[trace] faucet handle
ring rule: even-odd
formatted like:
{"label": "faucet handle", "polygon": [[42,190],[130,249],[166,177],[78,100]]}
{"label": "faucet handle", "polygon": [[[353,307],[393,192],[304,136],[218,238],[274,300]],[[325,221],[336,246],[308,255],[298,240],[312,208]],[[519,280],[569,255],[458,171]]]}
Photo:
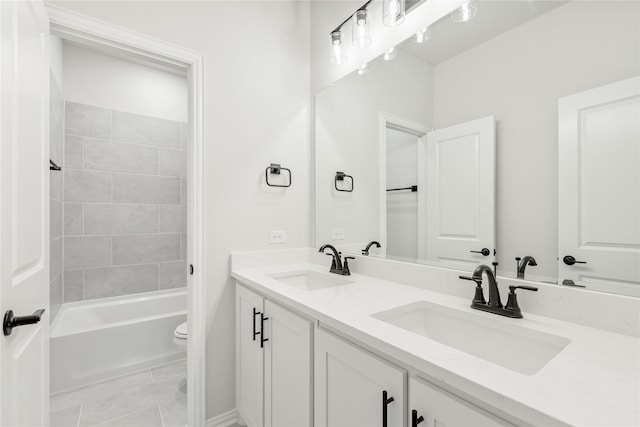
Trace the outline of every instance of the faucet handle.
{"label": "faucet handle", "polygon": [[509,288],[511,292],[509,293],[514,293],[515,291],[515,289],[522,289],[537,292],[539,288],[531,286],[521,285],[516,286],[510,285]]}
{"label": "faucet handle", "polygon": [[477,278],[468,276],[464,276],[460,275],[459,277],[460,279],[473,281],[476,283],[475,294],[473,299],[472,304],[486,304],[486,300],[484,299],[484,295],[482,285],[482,279]]}
{"label": "faucet handle", "polygon": [[509,287],[510,291],[507,303],[504,308],[512,312],[512,317],[517,318],[522,318],[522,313],[517,301],[517,297],[515,291],[517,289],[522,289],[532,291],[538,291],[537,287],[522,285],[515,286],[511,285]]}
{"label": "faucet handle", "polygon": [[355,260],[355,257],[350,256],[346,256],[344,257],[343,268],[343,275],[350,275],[349,265],[348,264],[348,260],[351,259]]}

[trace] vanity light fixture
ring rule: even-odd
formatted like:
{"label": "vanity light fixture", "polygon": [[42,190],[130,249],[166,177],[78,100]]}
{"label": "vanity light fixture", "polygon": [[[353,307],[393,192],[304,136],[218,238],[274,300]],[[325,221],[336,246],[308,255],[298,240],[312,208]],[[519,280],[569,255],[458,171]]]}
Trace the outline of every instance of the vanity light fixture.
{"label": "vanity light fixture", "polygon": [[339,29],[335,30],[331,33],[331,48],[330,57],[331,63],[337,65],[341,64],[345,62],[347,58],[343,51],[342,46],[342,34]]}
{"label": "vanity light fixture", "polygon": [[366,47],[371,43],[371,39],[369,35],[368,22],[368,16],[367,6],[374,0],[368,0],[365,4],[360,7],[354,14],[349,16],[330,33],[331,41],[330,62],[338,65],[345,62],[347,58],[343,50],[342,27],[351,19],[353,20],[352,27],[352,42],[355,47]]}
{"label": "vanity light fixture", "polygon": [[397,56],[397,51],[395,47],[393,47],[384,52],[383,56],[383,60],[386,61],[390,61],[396,58]]}
{"label": "vanity light fixture", "polygon": [[421,29],[416,32],[414,42],[420,44],[431,39],[431,30],[429,26],[428,26]]}
{"label": "vanity light fixture", "polygon": [[399,25],[404,22],[405,14],[405,0],[383,0],[383,14],[382,21],[384,25],[392,27]]}
{"label": "vanity light fixture", "polygon": [[477,12],[477,8],[473,5],[471,1],[468,1],[460,7],[452,12],[451,13],[451,17],[454,22],[464,22],[468,21],[474,17]]}
{"label": "vanity light fixture", "polygon": [[369,12],[365,9],[358,9],[352,18],[352,43],[355,47],[359,48],[363,48],[369,46],[372,41],[370,36],[369,23]]}
{"label": "vanity light fixture", "polygon": [[367,63],[364,63],[364,64],[359,67],[358,66],[357,73],[358,75],[362,75],[368,73]]}

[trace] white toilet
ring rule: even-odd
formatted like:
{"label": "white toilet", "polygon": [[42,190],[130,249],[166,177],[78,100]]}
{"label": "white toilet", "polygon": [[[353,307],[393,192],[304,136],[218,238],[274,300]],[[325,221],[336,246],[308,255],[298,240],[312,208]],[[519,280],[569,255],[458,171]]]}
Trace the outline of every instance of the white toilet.
{"label": "white toilet", "polygon": [[176,327],[174,334],[174,343],[182,349],[186,350],[187,346],[187,337],[188,333],[187,326],[187,322],[184,322]]}

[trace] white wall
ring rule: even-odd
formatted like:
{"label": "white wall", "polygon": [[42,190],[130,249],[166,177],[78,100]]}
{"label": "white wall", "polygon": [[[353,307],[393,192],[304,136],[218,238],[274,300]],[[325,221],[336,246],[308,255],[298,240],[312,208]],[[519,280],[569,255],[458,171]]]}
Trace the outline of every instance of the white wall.
{"label": "white wall", "polygon": [[[515,256],[534,255],[539,265],[529,269],[528,274],[556,277],[558,249],[557,208],[558,98],[640,74],[639,24],[640,2],[591,2],[575,1],[564,5],[434,67],[434,126],[440,128],[494,114],[497,120],[497,159],[496,220],[498,259],[503,270],[515,271]],[[566,22],[572,22],[571,33],[566,30]]]}
{"label": "white wall", "polygon": [[63,59],[64,92],[65,100],[85,104],[175,121],[187,122],[188,91],[186,77],[155,68],[151,65],[135,63],[64,42]]}
{"label": "white wall", "polygon": [[[385,112],[429,126],[432,120],[432,79],[430,66],[412,56],[400,54],[395,60],[388,62],[379,60],[371,63],[369,73],[362,75],[352,74],[316,96],[316,204],[318,208],[316,222],[316,246],[330,242],[342,249],[347,245],[361,244],[380,239],[380,175],[379,136],[380,113]],[[334,178],[336,171],[342,171],[354,177],[355,184],[353,193],[337,192],[334,188]],[[331,241],[331,231],[335,228],[345,229],[345,240]]]}
{"label": "white wall", "polygon": [[[309,3],[293,1],[269,2],[260,1],[226,2],[125,2],[97,1],[93,2],[60,2],[65,7],[203,53],[205,57],[205,86],[204,90],[206,179],[206,264],[195,268],[203,268],[207,290],[207,418],[213,417],[235,408],[235,321],[234,282],[229,276],[229,253],[233,251],[268,249],[268,230],[287,230],[288,242],[276,248],[309,247],[311,189],[310,185],[309,64]],[[293,171],[293,186],[287,189],[272,189],[263,184],[264,170],[272,162],[280,163]]]}

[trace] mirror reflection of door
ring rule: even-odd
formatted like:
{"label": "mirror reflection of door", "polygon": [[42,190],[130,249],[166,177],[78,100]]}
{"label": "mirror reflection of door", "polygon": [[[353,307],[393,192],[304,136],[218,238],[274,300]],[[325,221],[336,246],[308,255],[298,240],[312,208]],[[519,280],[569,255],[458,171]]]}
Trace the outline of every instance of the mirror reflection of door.
{"label": "mirror reflection of door", "polygon": [[559,104],[559,281],[570,280],[591,289],[640,296],[640,76],[561,98]]}
{"label": "mirror reflection of door", "polygon": [[491,116],[432,131],[427,134],[425,156],[420,162],[425,168],[424,196],[425,202],[425,216],[418,220],[427,222],[423,239],[419,243],[419,257],[452,268],[467,270],[481,264],[488,264],[493,260],[495,243],[495,118]]}
{"label": "mirror reflection of door", "polygon": [[386,255],[390,258],[411,261],[419,260],[454,268],[469,269],[479,264],[492,262],[495,243],[494,232],[495,202],[495,120],[492,116],[429,132],[426,136],[408,128],[386,123]]}

